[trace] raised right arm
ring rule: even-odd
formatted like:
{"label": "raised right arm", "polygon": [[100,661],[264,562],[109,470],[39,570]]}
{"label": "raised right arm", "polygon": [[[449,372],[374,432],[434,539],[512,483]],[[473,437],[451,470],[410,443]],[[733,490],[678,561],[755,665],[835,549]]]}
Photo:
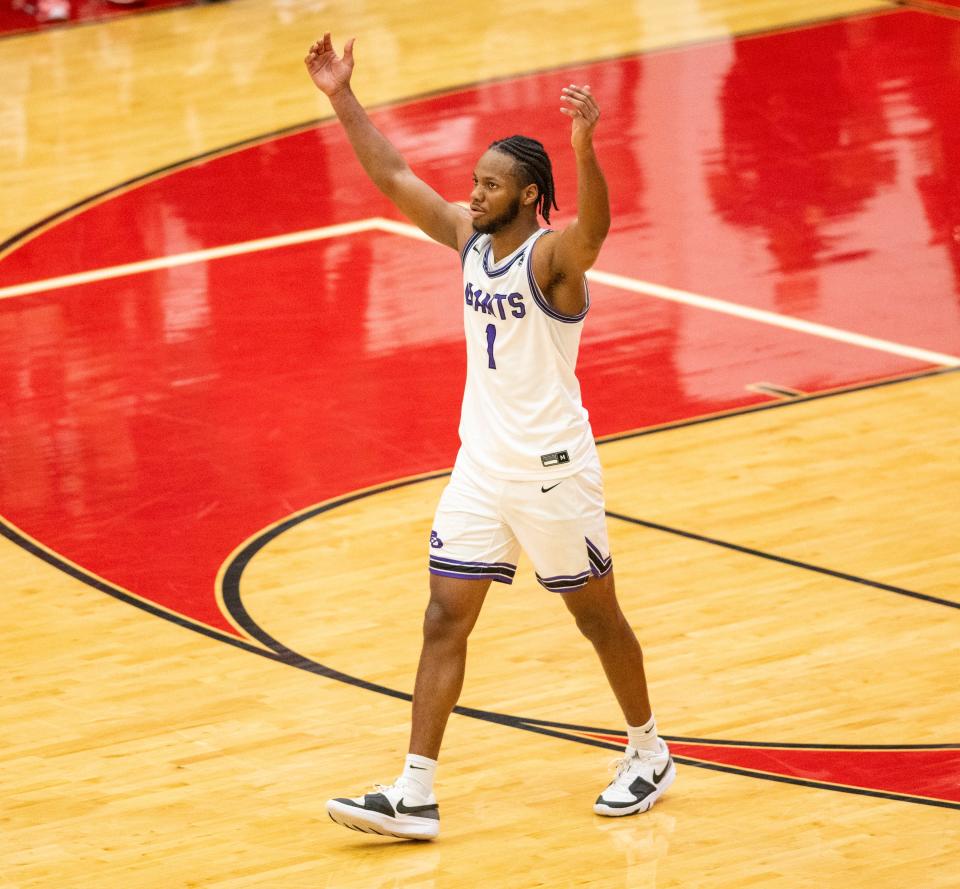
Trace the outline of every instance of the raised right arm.
{"label": "raised right arm", "polygon": [[359,161],[374,184],[417,226],[433,239],[459,251],[472,234],[471,216],[466,209],[447,201],[414,174],[396,147],[374,126],[365,110],[353,93],[350,84],[353,66],[353,38],[346,43],[342,59],[335,54],[329,32],[309,49],[305,64],[316,86],[327,95]]}

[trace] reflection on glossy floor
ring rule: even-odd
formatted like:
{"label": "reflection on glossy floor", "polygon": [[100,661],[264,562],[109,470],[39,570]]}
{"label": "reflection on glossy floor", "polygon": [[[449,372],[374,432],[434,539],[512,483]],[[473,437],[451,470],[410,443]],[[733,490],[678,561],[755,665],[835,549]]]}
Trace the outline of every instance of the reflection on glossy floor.
{"label": "reflection on glossy floor", "polygon": [[[950,819],[960,802],[957,702],[957,411],[960,406],[960,128],[952,111],[960,20],[914,8],[849,2],[788,3],[633,3],[543,19],[535,3],[463,8],[355,3],[348,15],[305,3],[235,1],[1,41],[0,143],[0,571],[18,620],[6,640],[13,690],[5,705],[3,876],[15,886],[729,886],[946,886],[960,838]],[[601,824],[588,811],[620,722],[586,645],[529,578],[493,598],[477,632],[462,716],[453,720],[442,769],[443,841],[428,848],[376,844],[323,822],[322,799],[389,778],[403,748],[424,581],[422,551],[441,478],[383,491],[395,480],[433,474],[452,464],[463,369],[455,256],[416,237],[364,178],[300,68],[304,45],[322,29],[359,34],[357,88],[421,174],[452,200],[465,196],[471,163],[493,137],[524,129],[543,138],[555,162],[563,225],[574,203],[573,170],[554,96],[571,78],[591,82],[604,105],[600,150],[613,188],[614,228],[596,267],[579,373],[608,471],[608,502],[622,597],[646,645],[659,720],[685,763],[677,787],[649,817]]]}
{"label": "reflection on glossy floor", "polygon": [[13,35],[21,35],[26,32],[49,31],[85,23],[97,22],[119,17],[157,11],[174,6],[188,5],[197,2],[214,2],[214,0],[64,0],[58,3],[41,3],[37,0],[11,0],[0,8],[0,39]]}

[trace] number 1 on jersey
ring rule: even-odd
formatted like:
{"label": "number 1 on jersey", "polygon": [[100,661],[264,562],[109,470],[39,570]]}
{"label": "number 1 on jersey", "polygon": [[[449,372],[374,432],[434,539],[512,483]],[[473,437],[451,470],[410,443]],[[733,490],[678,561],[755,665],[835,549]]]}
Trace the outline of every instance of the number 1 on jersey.
{"label": "number 1 on jersey", "polygon": [[488,369],[497,369],[494,357],[494,345],[496,337],[496,326],[492,323],[487,325],[486,332],[488,359]]}

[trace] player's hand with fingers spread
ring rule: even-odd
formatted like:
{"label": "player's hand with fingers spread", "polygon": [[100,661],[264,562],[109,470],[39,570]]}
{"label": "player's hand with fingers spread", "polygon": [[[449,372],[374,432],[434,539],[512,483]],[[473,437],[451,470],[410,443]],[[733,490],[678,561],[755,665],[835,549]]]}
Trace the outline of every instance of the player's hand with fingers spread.
{"label": "player's hand with fingers spread", "polygon": [[573,83],[562,89],[561,102],[561,112],[572,118],[571,144],[575,151],[591,147],[593,132],[599,120],[600,114],[599,106],[593,96],[589,85],[578,86]]}
{"label": "player's hand with fingers spread", "polygon": [[338,56],[334,50],[330,33],[326,32],[322,38],[311,46],[305,59],[305,65],[315,85],[329,97],[349,86],[354,65],[353,46],[355,38],[351,38],[345,45],[342,58]]}

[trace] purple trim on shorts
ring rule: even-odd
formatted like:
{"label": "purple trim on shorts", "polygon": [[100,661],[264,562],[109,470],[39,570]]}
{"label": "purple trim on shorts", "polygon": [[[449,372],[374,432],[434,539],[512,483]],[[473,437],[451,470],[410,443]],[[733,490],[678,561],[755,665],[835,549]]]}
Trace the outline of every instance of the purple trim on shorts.
{"label": "purple trim on shorts", "polygon": [[509,585],[513,584],[513,575],[493,573],[473,574],[468,574],[442,570],[430,566],[429,570],[429,574],[457,579],[470,580],[489,580]]}
{"label": "purple trim on shorts", "polygon": [[574,576],[558,576],[547,578],[542,578],[538,573],[536,576],[537,581],[547,590],[553,592],[567,592],[576,590],[581,588],[586,584],[592,571],[588,570]]}
{"label": "purple trim on shorts", "polygon": [[585,538],[591,570],[594,576],[601,577],[610,572],[612,568],[612,556],[602,557],[600,551],[586,536]]}
{"label": "purple trim on shorts", "polygon": [[508,584],[512,583],[516,570],[516,565],[508,563],[488,563],[457,560],[447,556],[432,555],[429,561],[429,573],[452,578],[469,580],[482,579],[488,579]]}
{"label": "purple trim on shorts", "polygon": [[465,561],[452,558],[448,556],[435,554],[430,557],[430,562],[447,563],[451,565],[469,567],[492,568],[502,568],[511,573],[515,573],[517,566],[511,563],[489,563],[477,561]]}

